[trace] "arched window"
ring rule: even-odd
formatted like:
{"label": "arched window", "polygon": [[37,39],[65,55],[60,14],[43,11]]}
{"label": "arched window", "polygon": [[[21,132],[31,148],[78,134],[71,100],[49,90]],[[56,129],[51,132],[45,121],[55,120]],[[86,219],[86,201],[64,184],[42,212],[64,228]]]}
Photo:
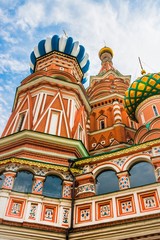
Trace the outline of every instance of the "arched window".
{"label": "arched window", "polygon": [[59,114],[58,112],[53,112],[52,110],[51,115],[50,126],[49,133],[55,135],[57,134],[57,128],[58,124]]}
{"label": "arched window", "polygon": [[104,119],[103,119],[99,121],[99,128],[100,130],[105,128],[105,123]]}
{"label": "arched window", "polygon": [[154,173],[154,169],[152,165],[150,163],[146,162],[139,162],[137,163],[131,167],[130,172],[129,170],[130,176],[130,186],[133,187],[142,186],[148,184],[150,184],[156,182],[155,174]]}
{"label": "arched window", "polygon": [[102,172],[96,177],[96,193],[97,195],[111,192],[118,191],[119,189],[119,184],[118,179],[115,172],[111,170],[107,170]]}
{"label": "arched window", "polygon": [[0,187],[1,189],[4,181],[4,179],[5,177],[3,173],[1,173],[0,176]]}
{"label": "arched window", "polygon": [[25,113],[21,113],[20,115],[19,113],[19,118],[17,127],[16,131],[18,132],[22,130],[23,130],[23,126],[25,117]]}
{"label": "arched window", "polygon": [[56,198],[61,198],[62,196],[62,179],[60,177],[53,175],[48,175],[45,180],[43,190],[43,195]]}
{"label": "arched window", "polygon": [[13,190],[20,192],[24,192],[28,193],[32,192],[32,188],[33,174],[31,172],[27,171],[19,171],[16,176],[14,183]]}
{"label": "arched window", "polygon": [[83,141],[83,129],[81,125],[79,125],[78,132],[78,139],[82,141]]}

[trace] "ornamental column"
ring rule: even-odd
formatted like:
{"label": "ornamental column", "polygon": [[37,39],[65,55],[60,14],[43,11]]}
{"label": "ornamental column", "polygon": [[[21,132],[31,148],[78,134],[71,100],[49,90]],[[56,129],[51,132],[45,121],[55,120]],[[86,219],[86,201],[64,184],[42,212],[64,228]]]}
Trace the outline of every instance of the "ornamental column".
{"label": "ornamental column", "polygon": [[114,101],[113,103],[113,107],[114,119],[115,123],[119,123],[122,122],[121,112],[120,109],[119,102],[118,101]]}
{"label": "ornamental column", "polygon": [[43,190],[43,188],[45,177],[40,176],[36,176],[35,174],[34,179],[34,181],[32,189],[32,193],[41,195]]}
{"label": "ornamental column", "polygon": [[4,172],[3,174],[5,177],[2,187],[4,189],[10,189],[10,191],[13,187],[14,181],[16,174],[16,172]]}
{"label": "ornamental column", "polygon": [[154,165],[154,169],[157,183],[158,182],[160,182],[160,166],[158,166]]}
{"label": "ornamental column", "polygon": [[160,147],[158,146],[156,146],[152,148],[152,154],[153,154],[151,158],[155,173],[157,183],[158,182],[160,182]]}
{"label": "ornamental column", "polygon": [[63,181],[63,198],[71,199],[71,192],[72,186],[72,182],[67,181]]}
{"label": "ornamental column", "polygon": [[130,188],[129,174],[128,171],[124,171],[124,172],[117,173],[117,176],[119,180],[119,189],[121,190]]}
{"label": "ornamental column", "polygon": [[76,177],[77,189],[76,193],[76,197],[79,198],[91,196],[94,196],[95,194],[95,181],[94,176],[90,173],[86,174],[85,175]]}
{"label": "ornamental column", "polygon": [[160,168],[159,168],[157,169],[156,170],[157,182],[160,182]]}

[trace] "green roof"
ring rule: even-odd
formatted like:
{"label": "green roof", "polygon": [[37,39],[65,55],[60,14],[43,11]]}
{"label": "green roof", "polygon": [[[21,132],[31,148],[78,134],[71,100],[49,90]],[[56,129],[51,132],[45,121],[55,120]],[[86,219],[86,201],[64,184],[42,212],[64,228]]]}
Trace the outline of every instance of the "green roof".
{"label": "green roof", "polygon": [[160,94],[160,73],[154,73],[150,74],[151,73],[144,75],[133,82],[127,91],[126,91],[124,100],[125,102],[125,107],[128,114],[132,120],[137,121],[136,117],[135,116],[135,112],[138,105],[146,99],[152,96]]}

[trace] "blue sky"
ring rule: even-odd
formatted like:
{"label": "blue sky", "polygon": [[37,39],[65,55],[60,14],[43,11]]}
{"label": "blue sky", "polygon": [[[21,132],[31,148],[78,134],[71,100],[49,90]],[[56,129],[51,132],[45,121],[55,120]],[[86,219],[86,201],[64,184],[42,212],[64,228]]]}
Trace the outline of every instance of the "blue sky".
{"label": "blue sky", "polygon": [[71,36],[85,46],[86,50],[89,54],[91,63],[90,68],[90,75],[97,74],[100,68],[100,61],[98,58],[98,51],[104,46],[104,42],[113,49],[114,53],[113,64],[123,74],[127,74],[132,75],[132,81],[140,75],[140,68],[138,62],[138,56],[140,56],[144,67],[147,72],[159,72],[160,63],[159,59],[160,53],[160,0],[107,0],[33,0],[1,0],[0,3],[0,117],[0,134],[6,123],[11,112],[15,92],[16,88],[25,77],[30,74],[29,69],[29,57],[32,50],[37,45],[39,41],[55,34],[63,35],[63,29],[66,31],[68,36]]}

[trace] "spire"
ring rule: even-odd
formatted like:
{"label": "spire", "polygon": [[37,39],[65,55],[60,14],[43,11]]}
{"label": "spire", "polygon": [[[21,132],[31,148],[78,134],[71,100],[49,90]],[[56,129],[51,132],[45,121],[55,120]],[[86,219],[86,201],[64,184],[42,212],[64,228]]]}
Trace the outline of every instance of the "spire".
{"label": "spire", "polygon": [[142,63],[140,57],[138,57],[141,69],[141,73],[142,75],[146,74],[146,72],[143,68]]}
{"label": "spire", "polygon": [[113,52],[111,48],[104,46],[104,47],[100,49],[99,53],[99,57],[101,61],[101,65],[102,65],[101,69],[99,73],[99,75],[104,74],[111,69],[114,69],[112,61],[113,56]]}

